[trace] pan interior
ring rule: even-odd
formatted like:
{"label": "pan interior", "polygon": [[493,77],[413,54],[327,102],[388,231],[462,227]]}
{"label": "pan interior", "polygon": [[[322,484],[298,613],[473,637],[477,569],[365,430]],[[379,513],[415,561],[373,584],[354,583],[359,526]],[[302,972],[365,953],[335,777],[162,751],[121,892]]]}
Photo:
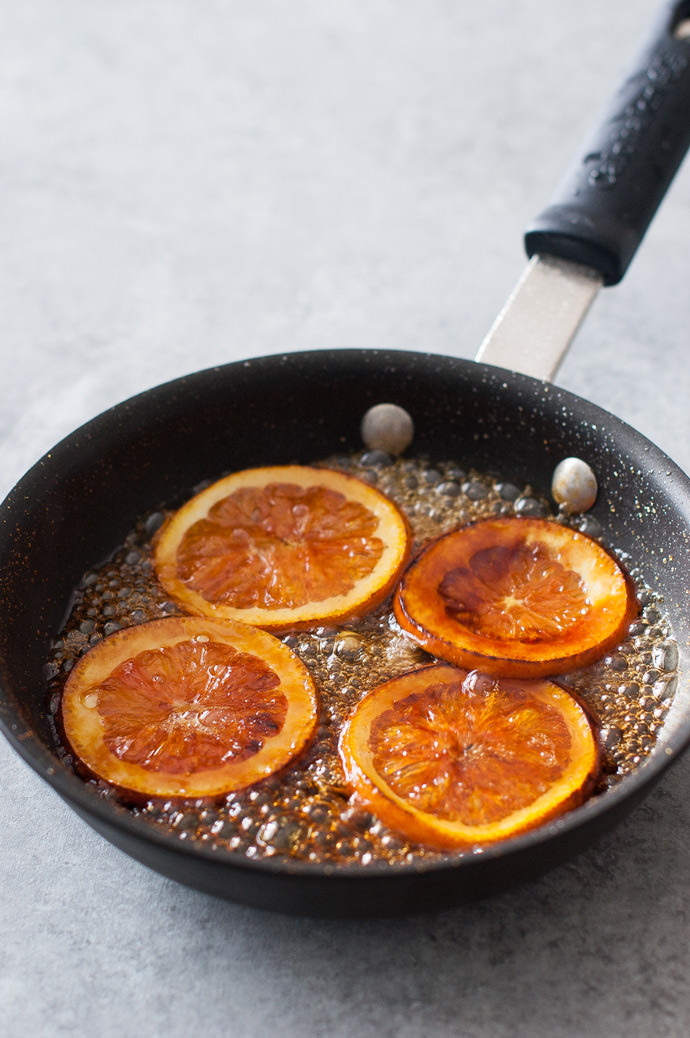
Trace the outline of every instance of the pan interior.
{"label": "pan interior", "polygon": [[[415,421],[414,452],[445,459],[548,492],[553,467],[564,457],[575,455],[587,460],[596,472],[601,492],[593,511],[610,541],[638,565],[646,583],[662,595],[679,648],[681,683],[651,762],[614,791],[618,798],[657,775],[685,746],[690,737],[688,671],[690,564],[690,483],[685,475],[641,435],[603,411],[554,387],[483,365],[425,354],[367,351],[322,351],[265,358],[202,372],[155,389],[106,412],[56,446],[27,474],[3,504],[0,543],[0,597],[3,619],[0,629],[0,723],[20,754],[79,808],[119,825],[117,809],[100,801],[63,769],[53,751],[47,716],[45,665],[51,640],[61,627],[74,588],[88,568],[109,556],[142,514],[164,502],[176,502],[202,481],[241,467],[307,462],[360,447],[359,423],[365,410],[376,402],[393,401],[407,409]],[[582,814],[601,812],[606,806],[589,804]]]}

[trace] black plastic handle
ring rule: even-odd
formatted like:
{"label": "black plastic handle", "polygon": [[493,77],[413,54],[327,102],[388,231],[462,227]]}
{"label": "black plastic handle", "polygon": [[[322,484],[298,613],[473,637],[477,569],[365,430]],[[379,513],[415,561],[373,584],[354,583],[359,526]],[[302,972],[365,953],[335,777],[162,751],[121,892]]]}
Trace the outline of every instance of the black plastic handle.
{"label": "black plastic handle", "polygon": [[690,144],[690,39],[683,31],[690,19],[690,0],[665,4],[649,38],[625,80],[606,109],[581,158],[572,166],[548,208],[529,226],[524,236],[527,254],[553,255],[600,271],[607,286],[620,282]]}

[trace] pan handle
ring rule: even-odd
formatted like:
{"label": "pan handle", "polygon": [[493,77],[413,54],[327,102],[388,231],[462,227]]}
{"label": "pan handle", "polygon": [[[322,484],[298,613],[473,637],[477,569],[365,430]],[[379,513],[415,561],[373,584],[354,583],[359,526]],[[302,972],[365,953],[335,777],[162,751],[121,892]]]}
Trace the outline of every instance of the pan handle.
{"label": "pan handle", "polygon": [[635,63],[604,113],[580,158],[571,167],[550,205],[531,224],[524,235],[527,255],[553,256],[582,265],[600,273],[606,286],[620,282],[690,144],[690,0],[666,3]]}

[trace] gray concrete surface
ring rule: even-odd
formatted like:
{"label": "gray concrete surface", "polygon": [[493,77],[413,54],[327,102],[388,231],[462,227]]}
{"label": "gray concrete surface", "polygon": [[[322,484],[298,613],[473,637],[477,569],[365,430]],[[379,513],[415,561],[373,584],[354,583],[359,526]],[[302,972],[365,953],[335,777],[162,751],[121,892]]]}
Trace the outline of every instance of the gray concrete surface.
{"label": "gray concrete surface", "polygon": [[[294,349],[368,345],[471,356],[523,266],[521,229],[543,205],[657,7],[655,0],[536,0],[451,3],[446,0],[264,0],[193,3],[182,0],[29,0],[17,5],[4,0],[0,41],[0,328],[3,370],[0,386],[0,486],[4,492],[57,439],[113,402],[171,377],[219,362]],[[290,919],[214,900],[149,872],[95,835],[1,741],[0,749],[0,1033],[11,1038],[70,1036],[378,1036],[681,1038],[690,1030],[688,914],[690,910],[690,761],[683,759],[624,825],[590,850],[541,880],[478,904],[412,919],[355,922]],[[629,420],[689,470],[690,166],[685,165],[623,284],[599,298],[557,381]]]}

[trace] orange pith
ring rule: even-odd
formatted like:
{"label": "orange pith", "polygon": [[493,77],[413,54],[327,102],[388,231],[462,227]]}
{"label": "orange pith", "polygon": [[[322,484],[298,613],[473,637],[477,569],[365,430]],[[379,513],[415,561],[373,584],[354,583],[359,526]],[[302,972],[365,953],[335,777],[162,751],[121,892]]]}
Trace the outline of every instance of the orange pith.
{"label": "orange pith", "polygon": [[599,766],[599,746],[585,710],[573,696],[551,681],[496,678],[440,664],[417,670],[383,684],[368,694],[354,710],[341,736],[340,749],[347,776],[358,793],[383,822],[413,841],[443,848],[463,848],[491,843],[530,829],[580,804],[591,791]]}
{"label": "orange pith", "polygon": [[244,625],[189,617],[172,617],[121,630],[98,643],[72,669],[63,694],[62,715],[65,734],[76,755],[91,772],[121,788],[155,797],[208,797],[246,787],[284,766],[303,749],[315,726],[317,709],[315,688],[308,672],[297,656],[271,635]]}
{"label": "orange pith", "polygon": [[185,504],[163,528],[155,548],[155,566],[160,582],[185,611],[196,614],[238,620],[273,631],[283,631],[324,622],[345,620],[374,608],[392,591],[409,552],[408,524],[396,506],[376,489],[358,479],[337,471],[300,466],[282,466],[241,471],[216,482]]}
{"label": "orange pith", "polygon": [[593,661],[622,640],[637,607],[629,581],[613,557],[592,538],[551,520],[512,517],[483,520],[440,537],[423,551],[404,574],[393,605],[399,624],[433,654],[463,667],[483,669],[495,674],[525,676],[562,673]]}

